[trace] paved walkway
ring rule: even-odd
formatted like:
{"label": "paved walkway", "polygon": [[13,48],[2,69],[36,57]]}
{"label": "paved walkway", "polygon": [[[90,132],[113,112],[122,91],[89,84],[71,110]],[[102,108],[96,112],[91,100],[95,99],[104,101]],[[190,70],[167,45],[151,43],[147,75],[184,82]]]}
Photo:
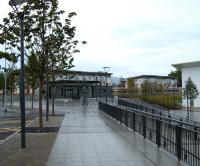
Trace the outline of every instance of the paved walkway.
{"label": "paved walkway", "polygon": [[56,140],[46,166],[164,166],[168,165],[173,166],[181,166],[182,164],[178,162],[176,158],[167,153],[160,150],[150,143],[146,141],[140,136],[127,129],[105,115],[97,109],[97,105],[95,103],[84,108],[81,105],[77,106],[71,106],[66,108],[66,114]]}
{"label": "paved walkway", "polygon": [[[200,111],[193,111],[189,113],[189,119],[199,122],[200,122]],[[170,113],[176,115],[181,116],[185,118],[187,118],[187,110],[183,109],[184,110],[179,109],[181,110],[171,110]]]}

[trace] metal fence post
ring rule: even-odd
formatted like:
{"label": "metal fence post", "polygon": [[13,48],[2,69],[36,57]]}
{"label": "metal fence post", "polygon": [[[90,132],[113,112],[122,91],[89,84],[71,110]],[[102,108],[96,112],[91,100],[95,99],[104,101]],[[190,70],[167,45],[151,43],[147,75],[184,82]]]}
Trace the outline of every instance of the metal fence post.
{"label": "metal fence post", "polygon": [[125,124],[127,128],[128,126],[128,111],[125,110]]}
{"label": "metal fence post", "polygon": [[169,119],[169,123],[171,123],[171,115],[169,113],[168,117]]}
{"label": "metal fence post", "polygon": [[157,119],[156,122],[156,143],[159,149],[161,143],[160,134],[160,120]]}
{"label": "metal fence post", "polygon": [[135,133],[135,123],[136,125],[135,118],[135,113],[133,111],[133,130]]}
{"label": "metal fence post", "polygon": [[194,139],[196,142],[198,138],[197,127],[194,127]]}
{"label": "metal fence post", "polygon": [[146,137],[146,118],[144,114],[143,116],[143,134],[144,140]]}
{"label": "metal fence post", "polygon": [[119,120],[120,118],[120,123],[122,123],[122,109],[120,109],[120,117]]}
{"label": "metal fence post", "polygon": [[176,127],[176,154],[179,161],[181,160],[181,137],[182,129],[178,124]]}

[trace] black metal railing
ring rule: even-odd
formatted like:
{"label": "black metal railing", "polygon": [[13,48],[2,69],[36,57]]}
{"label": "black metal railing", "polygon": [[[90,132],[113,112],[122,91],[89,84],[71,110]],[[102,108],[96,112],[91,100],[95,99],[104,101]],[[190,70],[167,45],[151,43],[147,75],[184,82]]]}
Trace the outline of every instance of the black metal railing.
{"label": "black metal railing", "polygon": [[143,103],[132,100],[131,101],[127,99],[119,99],[118,102],[119,105],[127,107],[134,108],[138,110],[143,110],[144,112],[144,110],[148,112],[151,112],[153,114],[162,115],[163,117],[167,117],[178,121],[182,121],[188,123],[190,123],[195,126],[200,126],[200,123],[196,121],[186,118],[177,115],[171,114],[165,109],[158,108],[151,105],[146,104],[148,103]]}
{"label": "black metal railing", "polygon": [[118,121],[122,124],[136,132],[140,134],[145,138],[156,144],[158,148],[160,147],[174,155],[177,156],[178,160],[181,160],[188,164],[192,166],[200,166],[200,127],[190,124],[192,123],[187,123],[183,121],[177,120],[171,118],[156,114],[152,114],[152,113],[145,110],[138,110],[134,108],[130,108],[118,105],[115,105],[102,102],[99,102],[99,108],[106,114]]}

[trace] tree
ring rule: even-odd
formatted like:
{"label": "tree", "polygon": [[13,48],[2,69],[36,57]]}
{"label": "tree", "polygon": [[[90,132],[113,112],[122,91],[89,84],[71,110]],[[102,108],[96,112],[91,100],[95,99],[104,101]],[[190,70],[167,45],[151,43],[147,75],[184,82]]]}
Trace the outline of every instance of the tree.
{"label": "tree", "polygon": [[10,94],[10,103],[12,107],[13,95],[13,94],[17,87],[19,78],[19,73],[20,75],[19,69],[18,71],[15,65],[16,64],[11,63],[9,65],[8,63],[7,76],[7,87],[8,91]]}
{"label": "tree", "polygon": [[4,73],[2,72],[0,72],[0,91],[2,91],[2,101],[4,106],[4,92],[5,88],[4,90],[5,86],[5,80]]}
{"label": "tree", "polygon": [[151,92],[151,87],[149,81],[145,80],[144,81],[141,85],[141,94],[145,96],[149,95]]}
{"label": "tree", "polygon": [[[189,118],[189,111],[191,111],[191,108],[193,100],[197,98],[199,94],[198,90],[196,86],[192,80],[191,77],[189,77],[186,82],[185,87],[183,89],[183,97],[187,99],[187,103],[188,115]],[[189,101],[189,110],[188,107],[188,99]]]}
{"label": "tree", "polygon": [[[4,59],[3,58],[8,61],[13,63],[13,64],[17,62],[17,59],[15,55],[16,54],[4,52],[0,51],[0,59]],[[4,79],[5,75],[5,72],[9,71],[4,67],[1,67],[0,65],[0,69],[3,69],[4,71],[4,73],[0,73],[1,74],[0,77],[0,89],[1,89],[3,90],[3,104],[4,102],[4,97],[5,93],[4,90],[5,91],[4,86],[5,88],[5,77]],[[2,44],[6,41],[4,41],[4,37],[2,36],[0,36],[0,44]],[[11,107],[12,105],[12,92],[11,94]],[[10,86],[7,85],[8,89]],[[9,83],[7,80],[7,84]]]}
{"label": "tree", "polygon": [[181,71],[175,70],[176,71],[171,71],[168,75],[168,76],[172,76],[176,78],[177,80],[178,87],[182,87],[182,75]]}
{"label": "tree", "polygon": [[127,85],[129,89],[131,89],[135,88],[135,83],[134,78],[128,78],[127,81]]}
{"label": "tree", "polygon": [[[63,23],[60,19],[61,15],[65,13],[63,10],[58,10],[58,0],[50,0],[46,1],[42,0],[31,0],[23,7],[24,15],[24,19],[25,27],[24,25],[25,39],[26,56],[35,55],[35,61],[31,63],[37,64],[32,71],[35,72],[39,82],[39,126],[41,131],[43,126],[42,113],[42,99],[43,87],[45,79],[49,77],[49,58],[56,59],[56,66],[59,66],[59,72],[63,71],[68,69],[73,60],[72,54],[79,52],[76,47],[79,41],[74,39],[75,35],[76,27],[71,25],[71,18],[77,14],[73,12],[68,14],[68,16]],[[20,49],[19,44],[19,26],[11,26],[17,23],[18,17],[14,12],[10,12],[8,18],[4,18],[4,26],[0,25],[3,29],[3,32],[8,34],[3,38],[7,43],[8,47],[11,51],[16,50],[19,52],[14,55],[18,57]]]}
{"label": "tree", "polygon": [[3,91],[3,103],[4,103],[5,87],[5,71],[6,73],[6,92],[7,90],[10,94],[11,99],[10,97],[10,99],[11,103],[10,103],[12,107],[12,101],[13,101],[12,99],[14,91],[16,88],[18,83],[17,79],[18,81],[19,74],[19,70],[16,70],[15,64],[11,62],[12,63],[8,63],[8,68],[2,68],[4,69],[4,73],[0,73],[0,89],[4,90]]}
{"label": "tree", "polygon": [[39,72],[38,69],[37,64],[38,66],[38,62],[37,57],[34,53],[30,55],[28,59],[27,65],[25,66],[26,82],[26,86],[29,87],[30,85],[32,93],[31,94],[31,106],[33,110],[33,102],[35,91],[35,90],[38,86],[38,77],[37,73]]}
{"label": "tree", "polygon": [[3,90],[5,82],[4,77],[4,73],[2,72],[0,72],[0,90]]}
{"label": "tree", "polygon": [[119,82],[118,86],[122,88],[125,88],[126,80],[122,77],[121,76]]}
{"label": "tree", "polygon": [[16,63],[17,61],[16,56],[15,58],[14,54],[11,54],[0,51],[0,59],[5,58],[7,60],[11,62]]}
{"label": "tree", "polygon": [[155,83],[153,88],[154,92],[155,92],[159,94],[163,94],[164,89],[163,84],[157,83]]}
{"label": "tree", "polygon": [[135,82],[134,78],[128,78],[127,80],[127,84],[128,90],[127,88],[129,96],[132,97],[137,97],[139,90],[135,83]]}
{"label": "tree", "polygon": [[[46,40],[46,45],[47,45],[49,46],[47,47],[52,49],[48,49],[47,54],[48,52],[48,57],[49,63],[47,64],[48,72],[46,73],[51,82],[52,105],[52,115],[54,115],[54,107],[55,87],[55,80],[59,77],[63,76],[67,70],[73,67],[74,67],[73,62],[74,58],[73,58],[72,54],[80,52],[77,50],[75,46],[79,43],[77,40],[71,40],[74,38],[75,32],[75,27],[72,27],[70,31],[69,30],[68,26],[72,24],[71,23],[70,17],[71,18],[77,14],[73,12],[68,15],[68,19],[65,19],[66,23],[64,27],[60,26],[55,27],[57,28],[52,29],[52,31]],[[68,40],[65,39],[65,34],[68,33]],[[86,44],[86,42],[82,40],[82,44]],[[67,50],[66,48],[67,45]]]}

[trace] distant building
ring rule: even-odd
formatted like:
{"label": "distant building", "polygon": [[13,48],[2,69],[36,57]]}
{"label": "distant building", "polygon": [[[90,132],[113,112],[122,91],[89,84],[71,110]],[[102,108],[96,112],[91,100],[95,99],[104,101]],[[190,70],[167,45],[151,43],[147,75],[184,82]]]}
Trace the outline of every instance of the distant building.
{"label": "distant building", "polygon": [[[192,80],[196,85],[199,92],[200,94],[200,61],[196,61],[194,62],[190,62],[175,64],[171,65],[177,69],[177,70],[182,71],[182,86],[185,87],[186,81],[190,76]],[[193,106],[196,107],[200,107],[200,96],[198,96],[198,98],[193,101]],[[186,106],[187,104],[187,100],[183,98],[183,106],[187,107]]]}
{"label": "distant building", "polygon": [[[108,97],[112,96],[112,86],[111,77],[112,73],[98,72],[77,71],[71,71],[71,70],[64,73],[66,74],[58,78],[57,79],[55,83],[55,98],[69,98],[78,99],[82,97],[85,90],[86,92],[87,90],[87,97],[90,98],[101,97],[105,97],[106,91],[106,77],[107,79]],[[51,86],[50,88],[50,99],[52,95],[51,92]]]}
{"label": "distant building", "polygon": [[[154,87],[158,85],[159,85],[163,87],[163,90],[170,91],[178,90],[177,89],[177,81],[175,77],[170,76],[166,76],[150,75],[141,75],[139,76],[127,78],[126,87],[127,88],[133,88],[129,86],[133,86],[140,89],[143,83],[146,81],[152,86],[150,87]],[[132,79],[132,83],[130,85],[129,81],[130,83]]]}

